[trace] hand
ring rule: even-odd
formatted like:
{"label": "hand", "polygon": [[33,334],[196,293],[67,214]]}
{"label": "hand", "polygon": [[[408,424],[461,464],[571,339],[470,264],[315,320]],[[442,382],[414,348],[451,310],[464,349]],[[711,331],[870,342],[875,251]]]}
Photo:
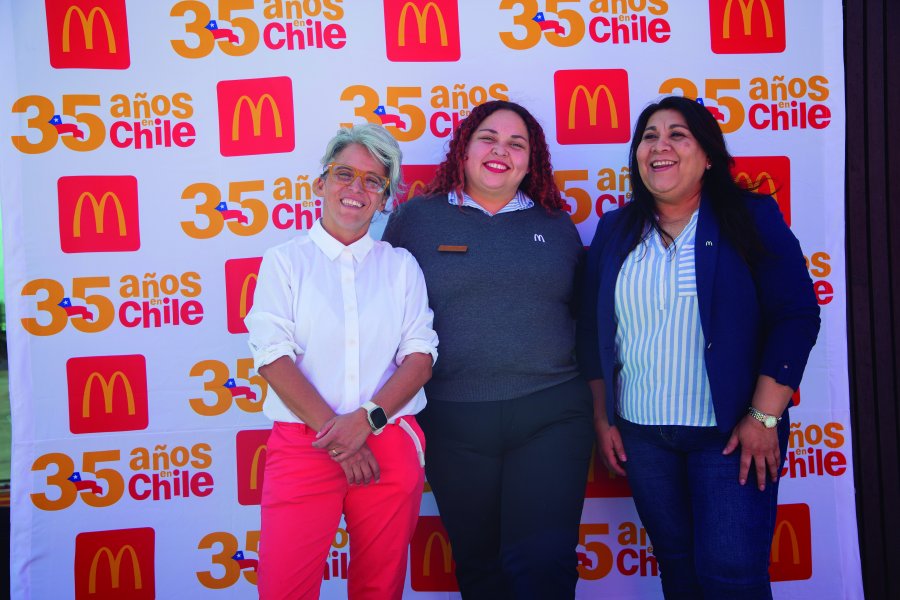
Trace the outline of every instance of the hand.
{"label": "hand", "polygon": [[340,456],[344,459],[338,462],[344,471],[350,485],[366,485],[373,481],[378,484],[380,477],[380,469],[376,459],[366,444],[363,444],[358,450],[352,453],[346,453]]}
{"label": "hand", "polygon": [[626,476],[626,472],[621,463],[625,463],[627,459],[621,437],[616,426],[610,426],[606,421],[595,421],[595,427],[597,438],[597,450],[607,469],[620,476]]}
{"label": "hand", "polygon": [[757,479],[760,491],[765,490],[767,467],[773,483],[778,481],[780,458],[780,451],[777,428],[768,429],[751,416],[747,415],[735,427],[722,453],[726,455],[732,453],[740,444],[741,450],[739,481],[741,485],[746,484],[751,461],[755,464]]}
{"label": "hand", "polygon": [[345,462],[362,447],[371,431],[364,409],[359,409],[343,415],[337,415],[325,423],[318,433],[312,445],[317,448],[327,449],[337,462]]}

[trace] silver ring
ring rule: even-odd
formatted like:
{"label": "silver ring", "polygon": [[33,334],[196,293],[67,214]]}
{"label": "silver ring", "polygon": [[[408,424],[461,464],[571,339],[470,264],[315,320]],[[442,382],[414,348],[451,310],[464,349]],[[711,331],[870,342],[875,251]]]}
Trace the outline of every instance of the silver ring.
{"label": "silver ring", "polygon": [[330,452],[333,457],[337,457],[340,453],[336,448],[332,448],[330,451]]}

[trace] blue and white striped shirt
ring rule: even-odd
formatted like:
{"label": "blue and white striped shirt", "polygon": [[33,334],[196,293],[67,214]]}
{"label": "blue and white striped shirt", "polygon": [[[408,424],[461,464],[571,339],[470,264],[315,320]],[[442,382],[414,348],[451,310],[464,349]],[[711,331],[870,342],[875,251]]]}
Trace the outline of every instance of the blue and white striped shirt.
{"label": "blue and white striped shirt", "polygon": [[[534,203],[524,192],[518,190],[510,202],[498,211],[492,214],[479,204],[472,198],[464,192],[462,205],[472,207],[480,210],[489,216],[526,209],[533,207]],[[448,192],[448,200],[450,204],[458,204],[457,194],[453,191]]]}
{"label": "blue and white striped shirt", "polygon": [[617,321],[616,343],[618,360],[622,366],[618,376],[618,414],[629,421],[640,424],[658,425],[715,426],[716,422],[704,360],[704,339],[699,316],[695,268],[695,240],[698,210],[670,248],[666,248],[655,230],[631,252],[624,262],[618,276],[615,293],[615,314]]}

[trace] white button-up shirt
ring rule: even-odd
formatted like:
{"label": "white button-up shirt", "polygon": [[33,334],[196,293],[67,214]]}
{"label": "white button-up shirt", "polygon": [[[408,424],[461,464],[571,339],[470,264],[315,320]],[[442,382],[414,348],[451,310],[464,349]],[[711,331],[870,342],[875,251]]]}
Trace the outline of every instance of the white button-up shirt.
{"label": "white button-up shirt", "polygon": [[[347,247],[333,237],[317,221],[306,236],[300,236],[266,251],[260,269],[252,308],[245,320],[249,333],[249,343],[257,370],[283,356],[289,356],[337,414],[352,412],[371,399],[392,375],[406,356],[412,353],[428,353],[436,360],[437,335],[432,327],[433,314],[429,307],[423,274],[411,253],[365,236]],[[264,403],[264,413],[274,421],[302,422],[270,388]],[[427,403],[422,389],[394,417],[418,413]]]}

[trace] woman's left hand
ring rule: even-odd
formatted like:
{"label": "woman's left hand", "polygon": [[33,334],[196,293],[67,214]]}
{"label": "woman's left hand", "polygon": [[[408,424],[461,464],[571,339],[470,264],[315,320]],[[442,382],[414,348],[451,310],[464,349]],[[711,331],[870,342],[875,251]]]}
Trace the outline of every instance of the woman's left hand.
{"label": "woman's left hand", "polygon": [[761,491],[765,489],[766,483],[766,470],[770,474],[772,482],[777,482],[780,462],[780,451],[777,428],[766,428],[758,421],[748,414],[735,427],[728,442],[723,451],[725,455],[732,453],[739,445],[741,449],[739,480],[741,485],[746,484],[751,462],[755,464],[758,484]]}
{"label": "woman's left hand", "polygon": [[365,410],[360,409],[346,414],[336,416],[326,422],[317,435],[317,439],[312,445],[317,448],[327,449],[331,454],[333,459],[338,462],[343,462],[358,451],[363,445],[371,432]]}

